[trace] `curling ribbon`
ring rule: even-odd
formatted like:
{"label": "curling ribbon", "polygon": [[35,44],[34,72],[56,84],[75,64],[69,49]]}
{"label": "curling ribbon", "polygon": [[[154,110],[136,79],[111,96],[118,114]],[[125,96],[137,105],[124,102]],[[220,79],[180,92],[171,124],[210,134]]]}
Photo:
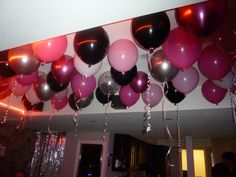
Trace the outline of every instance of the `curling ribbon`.
{"label": "curling ribbon", "polygon": [[109,99],[110,95],[108,95],[108,102],[105,108],[105,110],[104,115],[105,113],[104,120],[104,127],[102,137],[102,144],[104,144],[106,139],[106,135],[108,128],[108,110],[107,112],[109,104]]}
{"label": "curling ribbon", "polygon": [[18,130],[22,130],[24,128],[25,124],[25,116],[23,113],[20,118],[20,120],[16,128]]}
{"label": "curling ribbon", "polygon": [[148,81],[147,96],[147,100],[148,104],[146,104],[144,108],[145,110],[145,115],[144,113],[145,118],[143,122],[143,126],[144,130],[143,128],[143,133],[149,133],[151,130],[151,125],[149,121],[150,121],[151,117],[151,113],[150,108],[151,110],[150,105],[150,73],[148,73]]}
{"label": "curling ribbon", "polygon": [[50,127],[50,123],[53,116],[56,110],[54,107],[49,117],[48,122],[48,126],[47,127],[49,135],[51,132],[52,134]]}
{"label": "curling ribbon", "polygon": [[234,131],[236,131],[236,95],[231,93],[230,91],[230,99],[232,111],[233,121],[234,124],[233,125]]}
{"label": "curling ribbon", "polygon": [[[172,136],[170,132],[169,128],[167,124],[166,116],[165,105],[165,96],[164,96],[162,100],[162,116],[164,127],[164,132],[167,134],[169,139],[168,138],[169,142],[169,148],[166,154],[166,159],[168,159],[168,155],[169,156],[172,149],[172,147],[173,141]],[[167,82],[164,82],[162,88],[163,95],[165,95],[166,95],[168,91],[165,93],[164,90],[164,85],[166,85],[168,89],[168,85]],[[172,164],[171,164],[168,160],[168,165],[172,167],[176,166]]]}

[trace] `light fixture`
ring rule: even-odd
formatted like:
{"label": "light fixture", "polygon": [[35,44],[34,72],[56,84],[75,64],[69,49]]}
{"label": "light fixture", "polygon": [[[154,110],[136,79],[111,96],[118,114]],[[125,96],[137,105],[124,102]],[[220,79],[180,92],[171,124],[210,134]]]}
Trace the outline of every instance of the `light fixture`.
{"label": "light fixture", "polygon": [[0,102],[0,107],[7,108],[14,111],[18,112],[22,114],[25,114],[25,111],[22,109],[12,106],[8,105],[4,103]]}

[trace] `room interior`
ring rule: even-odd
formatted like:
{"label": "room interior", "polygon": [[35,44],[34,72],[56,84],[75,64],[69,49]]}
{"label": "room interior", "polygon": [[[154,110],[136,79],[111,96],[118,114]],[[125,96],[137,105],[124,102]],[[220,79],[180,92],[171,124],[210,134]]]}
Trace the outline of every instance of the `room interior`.
{"label": "room interior", "polygon": [[[50,101],[44,101],[43,111],[27,111],[20,96],[10,96],[0,101],[0,120],[7,124],[1,124],[0,131],[0,164],[4,164],[5,155],[12,145],[10,139],[17,137],[23,140],[15,147],[25,148],[22,144],[27,144],[28,139],[35,139],[35,131],[46,133],[65,133],[65,146],[60,146],[60,150],[64,150],[62,157],[63,161],[58,174],[49,174],[48,176],[72,177],[80,176],[78,170],[81,164],[83,150],[91,145],[101,148],[99,167],[99,176],[119,177],[141,175],[140,169],[113,170],[114,163],[115,134],[120,134],[133,137],[126,142],[131,145],[127,157],[131,155],[132,147],[137,146],[133,141],[145,144],[164,146],[171,152],[165,152],[170,159],[170,163],[166,165],[169,176],[182,176],[184,171],[188,171],[187,177],[201,176],[206,177],[211,177],[211,166],[221,160],[221,154],[225,151],[236,151],[235,128],[234,106],[230,100],[235,97],[235,93],[228,91],[223,100],[218,104],[213,104],[206,100],[202,94],[202,85],[208,79],[199,71],[197,62],[193,65],[199,72],[199,83],[191,93],[185,95],[184,99],[176,105],[163,97],[160,103],[152,108],[147,112],[141,96],[134,105],[125,108],[117,104],[114,109],[111,102],[103,105],[95,96],[89,105],[78,111],[73,110],[69,104],[57,111],[53,107]],[[67,46],[65,54],[74,57],[76,53],[74,49],[73,44],[76,32],[100,26],[107,32],[111,44],[120,39],[127,39],[135,43],[130,27],[133,18],[149,14],[165,11],[169,17],[171,30],[178,26],[175,17],[175,9],[183,6],[200,3],[205,0],[193,0],[169,1],[153,0],[136,2],[135,0],[114,2],[106,0],[100,1],[80,1],[70,0],[58,2],[54,0],[49,2],[45,0],[39,1],[33,1],[25,0],[17,2],[10,0],[0,2],[0,21],[2,22],[0,30],[0,51],[10,49],[43,40],[65,35],[67,39]],[[138,71],[149,73],[147,58],[148,51],[143,49],[136,44],[138,51],[138,60],[136,64]],[[196,150],[204,150],[203,155],[205,159],[205,174],[197,174],[198,168],[194,163],[193,154],[200,153]],[[111,67],[105,55],[101,68],[95,75],[97,89],[99,78],[105,71],[109,71]],[[42,63],[38,70],[45,73],[50,71],[51,63]],[[234,0],[228,0],[228,13],[236,9]],[[145,113],[149,114],[150,131],[144,134],[143,130],[147,127]],[[206,37],[203,41],[203,47],[208,46],[212,41]],[[150,82],[162,86],[161,83],[150,77]],[[14,128],[18,126],[23,127],[17,135]],[[182,157],[178,151],[179,146],[185,150]],[[73,92],[70,83],[68,89],[68,96]],[[91,172],[86,172],[86,176],[97,176]],[[27,150],[32,156],[34,143],[31,149]],[[19,112],[24,109],[24,116]],[[186,156],[186,150],[190,155]]]}

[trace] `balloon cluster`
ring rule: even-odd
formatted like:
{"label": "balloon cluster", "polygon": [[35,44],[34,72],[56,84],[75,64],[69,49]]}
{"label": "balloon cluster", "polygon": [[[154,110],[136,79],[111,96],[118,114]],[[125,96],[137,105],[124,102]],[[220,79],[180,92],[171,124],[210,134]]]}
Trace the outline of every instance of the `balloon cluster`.
{"label": "balloon cluster", "polygon": [[[232,57],[228,52],[232,52],[235,46],[228,46],[225,49],[216,39],[212,37],[214,44],[207,46],[203,49],[203,41],[212,34],[219,26],[226,15],[227,1],[214,0],[179,8],[175,10],[175,16],[179,27],[170,30],[170,20],[165,12],[161,12],[135,18],[131,20],[131,34],[134,42],[127,39],[119,39],[110,44],[108,35],[102,27],[98,27],[82,31],[76,33],[73,44],[74,50],[76,54],[72,57],[64,54],[67,47],[67,40],[66,36],[62,36],[37,42],[30,45],[26,45],[0,52],[0,99],[4,99],[12,93],[16,96],[22,96],[22,102],[27,110],[33,110],[37,105],[50,100],[53,108],[57,110],[61,110],[68,104],[75,111],[89,106],[94,99],[94,95],[101,104],[105,104],[111,101],[115,94],[119,94],[121,102],[127,106],[131,106],[135,104],[141,96],[145,104],[154,107],[161,101],[163,94],[171,102],[175,104],[179,103],[190,93],[197,87],[199,80],[199,74],[197,69],[192,65],[197,62],[200,72],[208,79],[202,86],[202,94],[209,102],[217,104],[224,99],[227,89],[232,89],[236,84],[235,71],[236,73],[236,62],[232,61]],[[150,83],[148,73],[138,70],[136,65],[138,61],[138,52],[137,45],[148,52],[147,59],[149,72],[153,79],[159,83]],[[109,63],[111,67],[109,71],[104,72],[100,75],[96,85],[95,75],[101,68],[106,54]],[[47,73],[37,71],[41,63],[46,64],[51,63],[51,70]],[[68,96],[68,85],[70,84],[73,92]],[[225,39],[232,36],[232,34],[222,37]]]}

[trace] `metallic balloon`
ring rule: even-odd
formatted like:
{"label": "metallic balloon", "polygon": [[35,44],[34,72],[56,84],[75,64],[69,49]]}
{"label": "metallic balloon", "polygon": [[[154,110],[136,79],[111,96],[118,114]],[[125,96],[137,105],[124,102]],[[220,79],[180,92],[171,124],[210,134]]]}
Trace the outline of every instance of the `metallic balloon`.
{"label": "metallic balloon", "polygon": [[45,101],[46,101],[50,100],[52,96],[54,96],[55,93],[50,89],[50,87],[47,82],[47,75],[45,74],[41,74],[38,78],[36,82],[34,83],[34,87],[36,94],[40,100]]}
{"label": "metallic balloon", "polygon": [[108,95],[114,95],[120,88],[119,84],[114,81],[110,72],[111,71],[106,71],[108,72],[105,72],[100,76],[98,81],[98,85],[103,94]]}
{"label": "metallic balloon", "polygon": [[90,105],[92,102],[94,98],[94,94],[92,93],[90,96],[83,98],[80,99],[79,96],[78,96],[74,93],[72,93],[69,97],[69,104],[71,108],[75,111],[79,110],[80,109],[84,108]]}
{"label": "metallic balloon", "polygon": [[16,73],[21,74],[27,75],[32,73],[38,70],[39,66],[40,66],[40,62],[37,57],[33,52],[31,45],[26,45],[11,49],[10,48],[8,55],[8,61],[11,67]]}
{"label": "metallic balloon", "polygon": [[109,95],[104,95],[101,91],[99,87],[96,89],[96,90],[95,94],[98,101],[104,105],[105,104],[111,101],[114,97],[114,95],[111,95],[107,96]]}
{"label": "metallic balloon", "polygon": [[64,83],[64,84],[58,82],[54,77],[52,73],[53,72],[49,72],[47,76],[47,83],[52,91],[57,92],[55,93],[63,91],[65,89],[66,89],[69,84],[69,81],[68,83]]}
{"label": "metallic balloon", "polygon": [[144,72],[140,71],[139,70],[137,74],[130,84],[131,88],[137,93],[141,93],[145,91],[147,89],[148,85],[148,75]]}
{"label": "metallic balloon", "polygon": [[152,77],[159,82],[164,83],[162,82],[169,81],[170,81],[178,74],[179,70],[178,68],[177,68],[168,61],[165,57],[162,51],[163,50],[160,50],[156,51],[151,55],[149,65],[149,70],[150,72]]}

